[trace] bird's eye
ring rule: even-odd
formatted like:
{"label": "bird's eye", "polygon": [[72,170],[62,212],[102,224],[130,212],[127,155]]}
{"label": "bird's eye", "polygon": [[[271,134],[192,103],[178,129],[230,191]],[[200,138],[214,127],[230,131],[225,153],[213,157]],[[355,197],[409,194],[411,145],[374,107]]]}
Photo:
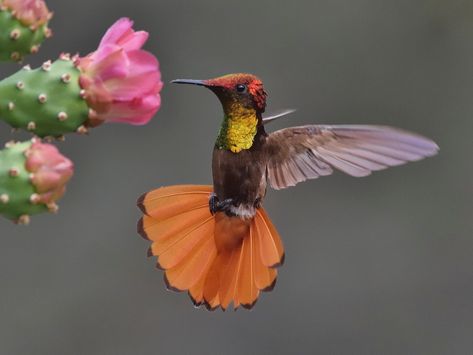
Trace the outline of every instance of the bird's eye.
{"label": "bird's eye", "polygon": [[243,84],[239,84],[236,86],[236,90],[241,93],[246,92],[247,88],[247,86]]}

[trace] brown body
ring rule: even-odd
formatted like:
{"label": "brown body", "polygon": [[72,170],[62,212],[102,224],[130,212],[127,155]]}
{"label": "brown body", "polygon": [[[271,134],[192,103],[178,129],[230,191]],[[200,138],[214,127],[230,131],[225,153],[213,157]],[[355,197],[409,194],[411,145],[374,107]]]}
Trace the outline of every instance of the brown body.
{"label": "brown body", "polygon": [[250,212],[260,206],[263,199],[266,193],[267,183],[267,166],[268,158],[265,147],[267,139],[267,136],[262,125],[260,125],[251,148],[237,153],[215,147],[213,152],[212,167],[214,192],[220,201],[231,199],[236,212],[241,211],[236,215],[244,215],[245,211],[250,215],[255,213]]}

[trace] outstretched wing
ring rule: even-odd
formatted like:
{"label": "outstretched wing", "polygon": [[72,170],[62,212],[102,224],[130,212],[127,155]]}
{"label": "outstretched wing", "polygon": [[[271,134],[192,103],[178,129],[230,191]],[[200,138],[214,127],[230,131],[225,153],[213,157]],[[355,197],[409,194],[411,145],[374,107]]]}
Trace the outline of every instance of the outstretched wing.
{"label": "outstretched wing", "polygon": [[373,171],[381,170],[391,166],[398,166],[410,161],[416,161],[436,154],[439,148],[435,142],[422,136],[402,130],[385,126],[355,125],[309,125],[279,130],[269,135],[266,146],[269,157],[268,168],[268,178],[271,186],[275,189],[282,189],[306,180],[332,174],[334,168],[353,176],[358,177],[368,176]]}

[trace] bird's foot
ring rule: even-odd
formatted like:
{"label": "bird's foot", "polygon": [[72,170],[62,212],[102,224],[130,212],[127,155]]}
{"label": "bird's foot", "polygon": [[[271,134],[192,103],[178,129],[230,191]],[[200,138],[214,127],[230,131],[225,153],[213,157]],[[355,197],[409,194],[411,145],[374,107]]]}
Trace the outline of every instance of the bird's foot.
{"label": "bird's foot", "polygon": [[217,211],[218,198],[215,193],[211,193],[209,200],[209,208],[212,215],[214,215]]}
{"label": "bird's foot", "polygon": [[215,193],[210,194],[209,203],[209,208],[212,215],[213,215],[218,212],[224,212],[227,214],[231,214],[231,208],[233,205],[233,199],[228,199],[221,201],[219,201],[219,200]]}

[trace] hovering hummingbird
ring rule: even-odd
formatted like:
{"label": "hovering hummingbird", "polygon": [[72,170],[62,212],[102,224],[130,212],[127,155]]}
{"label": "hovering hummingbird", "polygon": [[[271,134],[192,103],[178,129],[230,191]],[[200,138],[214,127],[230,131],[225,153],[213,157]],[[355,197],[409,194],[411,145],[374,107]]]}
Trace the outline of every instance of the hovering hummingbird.
{"label": "hovering hummingbird", "polygon": [[252,308],[262,291],[272,290],[276,281],[277,269],[284,261],[284,248],[278,233],[262,206],[268,185],[277,190],[293,186],[303,181],[329,175],[336,169],[355,177],[368,176],[374,171],[435,155],[439,147],[430,139],[402,130],[385,126],[357,125],[310,125],[288,128],[269,133],[264,129],[266,124],[293,111],[290,110],[273,116],[264,117],[267,96],[261,80],[250,74],[231,74],[210,80],[174,80],[173,83],[198,85],[210,89],[219,99],[223,107],[224,117],[213,149],[213,186],[193,185],[182,185],[163,187],[144,194],[138,200],[138,205],[144,214],[138,224],[138,232],[152,243],[147,255],[158,256],[158,267],[164,270],[164,278],[168,288],[177,291],[187,291],[196,306],[204,305],[211,310],[218,308],[227,309],[232,302],[235,309],[239,307]]}

